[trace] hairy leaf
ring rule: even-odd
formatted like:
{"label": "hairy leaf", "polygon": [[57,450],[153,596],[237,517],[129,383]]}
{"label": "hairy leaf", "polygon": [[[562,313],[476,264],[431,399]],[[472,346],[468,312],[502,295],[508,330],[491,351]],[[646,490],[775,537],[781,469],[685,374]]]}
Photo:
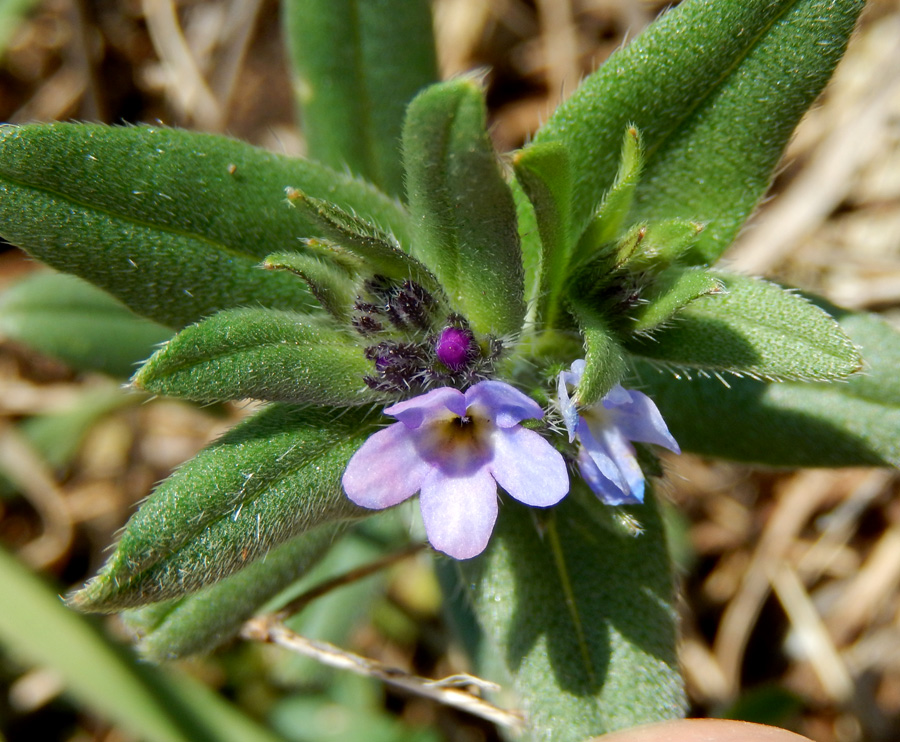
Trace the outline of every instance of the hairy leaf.
{"label": "hairy leaf", "polygon": [[723,286],[723,292],[698,298],[680,312],[672,323],[647,338],[632,338],[627,348],[634,354],[678,368],[691,368],[717,372],[731,372],[773,380],[823,381],[845,378],[862,368],[859,352],[840,327],[829,315],[798,294],[788,292],[774,284],[741,276],[716,273]]}
{"label": "hairy leaf", "polygon": [[301,110],[301,122],[311,157],[339,170],[348,168],[398,197],[404,188],[400,146],[403,119],[408,103],[420,89],[438,79],[430,7],[426,0],[288,0],[282,4],[287,42],[296,82],[296,93]]}
{"label": "hairy leaf", "polygon": [[167,478],[128,523],[114,552],[100,574],[72,597],[72,604],[85,611],[113,611],[190,593],[235,573],[290,538],[325,524],[363,517],[368,513],[353,505],[343,493],[340,480],[349,458],[373,430],[373,416],[357,409],[341,412],[276,404],[239,425]]}
{"label": "hairy leaf", "polygon": [[326,323],[301,314],[264,309],[237,309],[220,312],[201,322],[184,329],[150,358],[133,378],[133,385],[147,391],[205,402],[252,398],[274,401],[339,405],[355,405],[371,403],[379,397],[365,385],[364,377],[374,371],[374,365],[365,358],[362,348],[353,336]]}
{"label": "hairy leaf", "polygon": [[637,367],[638,383],[657,403],[672,433],[683,449],[701,454],[775,466],[823,466],[900,465],[900,385],[896,371],[900,364],[900,333],[873,315],[850,313],[830,307],[840,324],[862,351],[865,372],[846,381],[827,384],[765,383],[748,379],[729,379],[727,386],[717,379],[682,379],[639,363]]}
{"label": "hairy leaf", "polygon": [[320,240],[309,240],[306,245],[317,244],[321,249],[307,253],[298,252],[284,253],[276,253],[267,257],[262,264],[264,268],[275,270],[286,270],[296,274],[304,280],[313,296],[327,312],[337,319],[346,323],[350,318],[350,314],[358,293],[358,284],[341,265],[323,255],[324,242]]}
{"label": "hairy leaf", "polygon": [[695,263],[713,263],[728,247],[767,189],[775,168],[798,122],[822,90],[842,56],[865,0],[796,0],[790,4],[780,3],[784,9],[732,70],[678,128],[657,146],[644,172],[635,201],[634,218],[682,217],[707,224],[691,254]]}
{"label": "hairy leaf", "polygon": [[[472,585],[473,606],[495,656],[511,677],[529,722],[532,739],[579,742],[592,736],[641,723],[681,716],[685,703],[675,650],[675,615],[672,579],[658,509],[652,497],[644,505],[614,510],[606,508],[581,484],[547,517],[513,503],[505,503],[489,551],[480,559],[462,563],[464,584]],[[612,513],[624,512],[640,524],[640,533],[632,533],[614,520]]]}
{"label": "hairy leaf", "polygon": [[149,356],[157,345],[171,337],[172,330],[137,316],[110,295],[75,276],[40,271],[17,283],[0,296],[0,334],[10,339],[17,340],[42,353],[62,361],[77,370],[97,371],[121,378],[130,377],[138,364]]}
{"label": "hairy leaf", "polygon": [[643,135],[647,158],[632,217],[636,220],[678,217],[709,223],[695,259],[712,261],[724,250],[763,194],[782,151],[801,116],[818,95],[842,54],[863,0],[780,0],[748,3],[741,0],[689,0],[670,11],[588,77],[571,98],[561,105],[535,137],[535,145],[558,140],[568,148],[574,168],[574,226],[580,232],[586,225],[617,172],[620,133],[631,124]]}
{"label": "hairy leaf", "polygon": [[258,261],[274,251],[297,249],[299,238],[316,235],[314,226],[300,219],[285,203],[284,189],[291,186],[315,197],[326,197],[368,219],[408,244],[407,218],[400,206],[370,186],[317,164],[275,155],[226,138],[153,127],[106,127],[94,125],[54,124],[0,128],[0,234],[58,270],[74,273],[109,291],[134,311],[171,327],[182,327],[220,309],[249,304],[299,310],[316,306],[302,283],[283,273],[259,270]]}
{"label": "hairy leaf", "polygon": [[341,524],[329,524],[296,537],[269,552],[264,560],[257,560],[239,572],[194,594],[146,607],[137,612],[146,614],[125,617],[129,624],[138,628],[141,635],[139,648],[147,658],[158,661],[211,651],[236,636],[244,622],[250,618],[267,602],[307,572],[329,549],[342,528]]}
{"label": "hairy leaf", "polygon": [[415,255],[432,270],[447,291],[451,304],[468,319],[476,331],[486,334],[506,334],[519,332],[525,314],[522,259],[518,236],[515,205],[509,188],[501,175],[491,143],[485,130],[485,105],[481,90],[470,80],[460,79],[433,86],[419,94],[411,103],[404,128],[403,147],[410,212],[417,231]]}
{"label": "hairy leaf", "polygon": [[546,328],[554,326],[568,272],[572,249],[571,216],[571,193],[572,187],[570,167],[565,149],[556,142],[542,147],[532,147],[519,152],[513,162],[518,180],[532,205],[540,234],[542,247],[539,291],[537,299],[537,317]]}
{"label": "hairy leaf", "polygon": [[716,275],[702,269],[683,269],[675,267],[663,271],[656,277],[655,282],[642,293],[643,304],[638,305],[632,316],[634,320],[633,331],[639,333],[650,331],[675,317],[679,311],[701,296],[719,293],[722,289],[722,285]]}
{"label": "hairy leaf", "polygon": [[402,250],[398,242],[390,235],[378,229],[375,225],[324,200],[314,198],[290,187],[287,191],[288,202],[299,210],[307,221],[315,225],[316,231],[329,239],[359,260],[361,264],[367,267],[370,274],[381,274],[392,278],[411,279],[436,292],[439,287],[430,273],[421,263]]}

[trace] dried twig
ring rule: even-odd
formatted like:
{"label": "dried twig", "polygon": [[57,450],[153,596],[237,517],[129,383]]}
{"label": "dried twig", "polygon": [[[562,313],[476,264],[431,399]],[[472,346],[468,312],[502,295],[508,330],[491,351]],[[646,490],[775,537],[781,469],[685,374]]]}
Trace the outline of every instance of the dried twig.
{"label": "dried twig", "polygon": [[272,616],[263,616],[252,619],[244,624],[241,634],[242,638],[275,644],[327,665],[377,679],[392,686],[464,711],[499,725],[515,729],[521,729],[525,721],[520,713],[503,710],[469,692],[458,688],[460,684],[474,685],[480,688],[496,688],[492,683],[467,675],[454,675],[442,680],[424,678],[344,650],[328,643],[308,639],[292,631]]}

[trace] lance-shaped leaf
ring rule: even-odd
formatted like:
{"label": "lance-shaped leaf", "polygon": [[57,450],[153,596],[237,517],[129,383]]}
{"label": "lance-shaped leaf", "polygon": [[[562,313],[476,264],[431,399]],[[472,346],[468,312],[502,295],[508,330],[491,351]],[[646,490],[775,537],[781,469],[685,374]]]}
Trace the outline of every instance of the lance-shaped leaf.
{"label": "lance-shaped leaf", "polygon": [[672,579],[659,512],[652,496],[644,506],[625,509],[642,527],[637,536],[611,521],[611,512],[579,483],[546,522],[514,503],[505,504],[488,551],[481,559],[461,563],[465,584],[472,586],[475,611],[497,659],[512,678],[534,739],[576,742],[620,728],[680,716],[686,704],[675,651],[675,616]]}
{"label": "lance-shaped leaf", "polygon": [[315,225],[317,231],[357,258],[368,268],[368,272],[381,274],[393,278],[414,280],[435,293],[440,287],[424,265],[402,250],[397,240],[366,220],[324,200],[314,198],[294,188],[288,188],[286,192],[289,203],[300,211],[306,220]]}
{"label": "lance-shaped leaf", "polygon": [[538,290],[536,316],[546,328],[554,326],[568,272],[573,245],[571,227],[571,199],[572,185],[568,155],[564,148],[559,143],[550,143],[544,146],[528,148],[519,152],[513,162],[518,181],[527,195],[534,210],[541,241],[540,280]]}
{"label": "lance-shaped leaf", "polygon": [[528,197],[517,180],[513,179],[510,184],[517,213],[518,230],[521,249],[524,278],[524,292],[525,300],[530,312],[534,312],[537,307],[537,302],[541,295],[540,290],[542,255],[544,249],[534,209]]}
{"label": "lance-shaped leaf", "polygon": [[357,405],[375,402],[378,398],[366,385],[363,378],[375,370],[352,335],[328,324],[300,314],[263,309],[226,310],[183,330],[151,357],[133,378],[134,387],[155,393],[207,402],[252,398],[274,401],[339,405]]}
{"label": "lance-shaped leaf", "polygon": [[138,363],[147,358],[157,345],[171,337],[172,330],[137,316],[108,294],[74,276],[41,271],[17,283],[0,296],[0,333],[7,338],[19,341],[42,353],[62,361],[78,370],[97,371],[125,379],[133,373]]}
{"label": "lance-shaped leaf", "polygon": [[147,658],[158,661],[211,651],[236,636],[244,622],[253,616],[267,602],[306,573],[329,549],[342,529],[342,524],[329,524],[294,538],[269,552],[264,559],[255,561],[239,572],[194,594],[145,607],[124,618],[140,635],[139,649]]}
{"label": "lance-shaped leaf", "polygon": [[627,262],[627,270],[637,273],[643,271],[662,271],[681,258],[696,244],[704,230],[704,225],[678,218],[659,220],[648,224],[639,245]]}
{"label": "lance-shaped leaf", "polygon": [[284,188],[291,185],[311,195],[330,198],[404,240],[408,240],[407,218],[401,207],[371,186],[308,161],[278,156],[226,138],[160,128],[55,124],[0,128],[0,234],[57,269],[76,274],[109,291],[136,312],[171,327],[185,326],[217,310],[242,305],[260,305],[288,309],[307,309],[316,306],[303,285],[285,273],[260,271],[258,261],[274,251],[297,249],[298,238],[313,236],[316,229],[285,205]]}
{"label": "lance-shaped leaf", "polygon": [[633,324],[631,330],[637,333],[645,333],[659,327],[676,316],[678,312],[699,297],[722,292],[722,283],[716,275],[700,268],[686,269],[673,267],[663,271],[654,278],[654,282],[643,291],[641,296],[643,303],[639,304],[632,314]]}
{"label": "lance-shaped leaf", "polygon": [[340,480],[348,460],[373,429],[372,414],[356,409],[335,411],[275,404],[233,429],[166,479],[128,522],[115,551],[98,576],[72,597],[73,606],[90,611],[112,611],[184,595],[229,576],[290,538],[323,525],[363,517],[370,512],[354,506],[343,493]]}
{"label": "lance-shaped leaf", "polygon": [[631,123],[642,133],[648,161],[636,197],[634,220],[679,217],[709,223],[695,258],[713,260],[728,244],[765,191],[774,168],[798,120],[820,92],[842,54],[863,0],[780,0],[763,3],[738,0],[689,0],[668,13],[605,63],[554,114],[536,136],[535,143],[561,141],[567,146],[575,169],[574,226],[582,230],[615,177],[620,133]]}
{"label": "lance-shaped leaf", "polygon": [[307,246],[313,244],[320,247],[311,254],[302,252],[278,253],[268,256],[262,264],[264,268],[275,270],[286,270],[296,274],[304,280],[313,296],[326,311],[340,321],[347,322],[358,293],[358,281],[353,278],[341,264],[324,256],[324,241],[316,239],[307,240]]}
{"label": "lance-shaped leaf", "polygon": [[682,449],[705,455],[776,466],[803,467],[879,465],[900,466],[900,361],[900,333],[874,315],[851,313],[829,307],[851,339],[861,348],[865,371],[844,382],[827,384],[767,383],[746,379],[729,379],[727,386],[717,379],[675,378],[671,373],[637,363],[638,385],[653,398]]}
{"label": "lance-shaped leaf", "polygon": [[797,123],[821,91],[843,53],[865,0],[846,0],[837,4],[820,0],[798,0],[790,4],[713,93],[656,150],[645,171],[635,200],[635,218],[683,217],[708,224],[691,254],[695,263],[713,263],[730,244],[767,189],[776,166]]}
{"label": "lance-shaped leaf", "polygon": [[[643,166],[644,156],[642,139],[636,128],[629,127],[625,134],[619,166],[614,182],[604,197],[596,213],[589,223],[578,242],[573,263],[577,265],[590,260],[602,246],[617,239],[623,232]],[[533,145],[539,147],[546,145]]]}
{"label": "lance-shaped leaf", "polygon": [[403,119],[408,103],[420,89],[438,79],[430,5],[426,0],[381,0],[376,3],[359,0],[288,0],[282,4],[286,38],[296,81],[296,93],[301,110],[301,122],[310,156],[339,170],[348,167],[397,197],[402,194],[403,180],[400,146]]}
{"label": "lance-shaped leaf", "polygon": [[509,188],[502,177],[485,126],[485,106],[481,91],[473,81],[461,79],[429,87],[411,102],[404,129],[403,150],[410,213],[417,230],[414,254],[431,269],[444,287],[454,308],[465,316],[477,332],[487,334],[506,334],[520,331],[525,312],[522,259],[518,236],[515,205]]}
{"label": "lance-shaped leaf", "polygon": [[620,381],[626,370],[625,355],[618,338],[610,329],[609,324],[599,313],[582,303],[573,302],[572,307],[583,335],[585,348],[585,368],[575,394],[577,404],[586,406],[594,404],[609,392]]}
{"label": "lance-shaped leaf", "polygon": [[627,346],[632,353],[678,368],[692,368],[715,372],[730,372],[771,380],[825,381],[845,378],[861,369],[861,360],[858,350],[831,316],[798,294],[789,292],[772,283],[740,276],[717,273],[723,287],[722,293],[701,297],[679,312],[677,320],[647,338],[632,337]]}

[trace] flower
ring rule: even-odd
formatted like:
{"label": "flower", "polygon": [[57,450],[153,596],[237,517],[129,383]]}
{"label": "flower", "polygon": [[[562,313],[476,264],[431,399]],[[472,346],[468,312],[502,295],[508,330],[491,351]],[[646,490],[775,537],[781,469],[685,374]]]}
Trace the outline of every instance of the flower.
{"label": "flower", "polygon": [[582,476],[590,487],[606,504],[615,505],[643,502],[645,481],[630,441],[653,443],[680,454],[680,448],[670,433],[657,407],[649,397],[640,392],[629,390],[617,385],[597,403],[579,411],[569,396],[568,386],[578,384],[584,371],[585,360],[576,360],[570,370],[559,373],[558,396],[560,408],[571,442],[577,437],[580,443],[577,462]]}
{"label": "flower", "polygon": [[498,514],[497,484],[523,504],[539,507],[553,506],[568,493],[569,483],[565,463],[560,453],[537,433],[518,424],[525,419],[541,418],[544,412],[534,400],[504,382],[485,379],[463,392],[446,386],[386,408],[384,412],[400,421],[372,434],[352,457],[341,481],[350,500],[367,509],[390,508],[420,491],[420,508],[428,539],[434,548],[460,560],[474,557],[485,549]]}

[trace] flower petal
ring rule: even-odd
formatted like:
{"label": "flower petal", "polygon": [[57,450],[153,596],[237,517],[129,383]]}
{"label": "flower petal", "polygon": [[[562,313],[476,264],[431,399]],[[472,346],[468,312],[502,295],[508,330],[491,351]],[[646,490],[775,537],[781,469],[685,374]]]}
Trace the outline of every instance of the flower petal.
{"label": "flower petal", "polygon": [[615,459],[615,452],[607,447],[606,426],[595,429],[590,426],[585,418],[580,417],[578,423],[578,437],[585,452],[593,462],[600,473],[623,492],[629,489],[628,483],[623,475],[620,467]]}
{"label": "flower petal", "polygon": [[621,478],[625,483],[625,487],[621,489],[625,495],[634,497],[638,501],[642,501],[645,482],[645,478],[636,457],[634,448],[623,433],[618,427],[609,427],[604,430],[602,443],[605,449],[610,455],[619,472]]}
{"label": "flower petal", "polygon": [[569,443],[575,440],[578,423],[578,412],[575,403],[571,398],[568,391],[568,384],[576,385],[582,374],[564,371],[559,373],[558,382],[558,401],[562,417],[569,434]]}
{"label": "flower petal", "polygon": [[626,491],[603,475],[587,451],[581,447],[578,454],[578,462],[579,470],[584,480],[601,501],[608,505],[637,504],[643,502],[645,482],[642,476],[635,487]]}
{"label": "flower petal", "polygon": [[429,542],[436,549],[456,559],[467,559],[478,555],[486,548],[497,517],[498,507],[495,482],[486,469],[482,468],[467,476],[448,477],[438,469],[433,470],[422,484],[420,499],[420,508]]}
{"label": "flower petal", "polygon": [[458,390],[450,387],[442,387],[428,392],[422,395],[400,402],[385,409],[383,413],[393,416],[399,420],[408,428],[414,429],[420,427],[425,420],[445,415],[449,413],[461,417],[466,415],[466,396]]}
{"label": "flower petal", "polygon": [[375,433],[367,439],[351,458],[342,478],[343,487],[350,500],[362,507],[373,509],[381,509],[393,506],[415,494],[420,488],[426,476],[432,468],[420,455],[415,444],[415,434],[402,423],[396,423]]}
{"label": "flower petal", "polygon": [[467,405],[480,407],[485,415],[496,425],[501,428],[509,428],[519,423],[524,419],[534,418],[539,419],[543,417],[543,410],[534,400],[507,383],[494,380],[486,380],[478,383],[468,389],[465,394]]}
{"label": "flower petal", "polygon": [[494,456],[488,467],[499,485],[510,495],[526,505],[541,507],[548,507],[560,501],[569,492],[569,477],[563,457],[551,444],[534,431],[518,427],[510,429],[498,429],[493,436]]}
{"label": "flower petal", "polygon": [[680,447],[670,433],[662,416],[655,404],[648,396],[640,392],[632,390],[625,390],[629,398],[627,402],[616,404],[614,410],[616,425],[629,440],[659,445],[676,453],[680,453]]}

